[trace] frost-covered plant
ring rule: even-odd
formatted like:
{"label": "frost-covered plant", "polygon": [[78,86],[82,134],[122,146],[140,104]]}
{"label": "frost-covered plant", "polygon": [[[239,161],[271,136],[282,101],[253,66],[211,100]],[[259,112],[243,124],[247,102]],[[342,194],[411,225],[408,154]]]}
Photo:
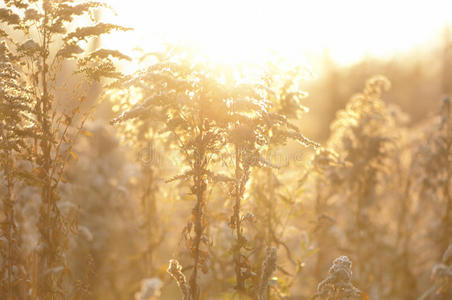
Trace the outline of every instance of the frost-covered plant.
{"label": "frost-covered plant", "polygon": [[[196,198],[196,204],[192,211],[192,219],[184,230],[190,252],[194,261],[193,271],[190,280],[190,291],[192,299],[198,299],[200,291],[198,284],[199,269],[207,272],[206,262],[208,258],[208,253],[205,248],[208,244],[206,233],[207,224],[204,211],[206,206],[206,192],[209,184],[216,182],[225,182],[231,185],[230,191],[234,204],[230,225],[235,230],[237,240],[233,246],[233,250],[236,278],[236,289],[240,292],[248,293],[245,283],[252,273],[241,251],[246,244],[241,225],[243,220],[240,210],[252,166],[272,166],[271,162],[265,160],[261,153],[261,149],[272,141],[283,144],[290,138],[306,145],[317,145],[301,134],[297,127],[289,123],[286,116],[271,111],[272,104],[267,100],[272,91],[264,82],[250,82],[233,79],[230,72],[216,72],[208,66],[191,58],[186,58],[187,54],[171,47],[167,52],[156,55],[157,61],[149,67],[116,83],[115,87],[139,90],[139,96],[142,100],[115,119],[112,123],[117,123],[132,119],[145,120],[149,118],[160,124],[160,135],[166,134],[168,141],[179,148],[185,164],[185,171],[170,180],[192,180],[191,191]],[[218,161],[222,154],[227,154],[230,149],[234,154],[234,171],[232,177],[213,169],[213,162]]]}
{"label": "frost-covered plant", "polygon": [[[274,170],[282,168],[283,161],[278,161],[272,155],[277,150],[292,140],[297,142],[306,147],[317,147],[318,144],[306,138],[292,121],[299,116],[299,112],[308,110],[300,103],[306,94],[297,87],[303,72],[297,68],[285,73],[275,68],[264,74],[253,88],[259,94],[245,97],[232,98],[231,117],[228,128],[232,128],[227,139],[233,147],[236,168],[233,176],[235,180],[234,187],[230,189],[234,205],[233,213],[230,224],[235,231],[237,240],[233,248],[237,284],[235,288],[240,292],[253,295],[258,279],[252,276],[259,271],[252,268],[252,263],[256,264],[258,270],[266,254],[261,255],[266,246],[274,245],[288,248],[278,235],[277,230],[284,230],[279,227],[283,222],[280,218],[280,211],[276,209],[281,198],[278,194],[278,179]],[[256,239],[245,235],[245,221],[257,230]],[[255,261],[250,260],[250,255],[245,251],[256,252]],[[241,212],[245,203],[248,207],[248,213]],[[260,167],[261,170],[255,170],[251,176],[252,167]],[[248,278],[253,280],[253,284],[247,283]]]}
{"label": "frost-covered plant", "polygon": [[2,240],[0,251],[1,255],[0,290],[6,298],[11,299],[19,294],[19,287],[23,288],[26,278],[23,269],[23,258],[21,254],[20,232],[17,221],[16,192],[17,194],[16,184],[19,179],[20,166],[28,157],[27,153],[32,153],[32,145],[26,141],[37,137],[33,130],[36,123],[31,114],[33,107],[32,92],[27,85],[20,72],[20,66],[15,63],[13,54],[9,50],[5,42],[1,42],[0,47],[0,160],[2,175],[1,183],[5,183],[6,190],[4,196],[2,190],[2,219],[0,240]]}
{"label": "frost-covered plant", "polygon": [[[231,194],[234,201],[233,215],[230,224],[235,231],[237,240],[233,248],[237,284],[236,289],[243,292],[247,292],[246,281],[253,274],[247,259],[241,252],[242,248],[251,248],[243,234],[242,223],[246,218],[241,212],[241,206],[245,198],[246,185],[250,177],[251,167],[279,168],[276,162],[271,161],[264,156],[277,147],[287,144],[288,140],[294,140],[305,146],[317,146],[317,144],[304,136],[296,126],[289,121],[292,114],[305,108],[299,102],[305,93],[290,88],[290,84],[285,81],[283,90],[279,90],[271,77],[263,77],[262,83],[233,86],[229,95],[231,103],[229,110],[230,116],[227,126],[227,142],[233,146],[235,163],[234,184]],[[271,196],[275,189],[272,183],[274,175],[269,169],[270,176],[267,180],[260,183],[270,184],[270,191],[268,204],[276,199]],[[267,227],[269,237],[267,241],[269,245],[273,242],[279,245],[283,243],[276,238],[275,229]],[[274,219],[272,215],[267,215],[266,225]],[[285,106],[290,100],[290,114]],[[267,205],[267,209],[271,212],[271,207]]]}
{"label": "frost-covered plant", "polygon": [[187,282],[185,276],[182,272],[182,267],[178,261],[173,259],[169,261],[169,268],[168,266],[167,272],[175,279],[182,294],[183,298],[183,300],[190,300],[194,298],[192,298],[192,294],[190,291],[191,288]]}
{"label": "frost-covered plant", "polygon": [[[452,106],[450,98],[445,98],[441,104],[439,114],[431,119],[420,139],[415,140],[418,144],[416,152],[416,160],[413,167],[413,172],[417,183],[415,187],[419,194],[419,215],[422,217],[428,216],[429,219],[434,218],[440,222],[428,222],[434,227],[429,229],[429,234],[434,238],[433,245],[439,245],[439,250],[436,256],[440,256],[450,243],[452,234],[451,230],[452,226],[452,195],[451,191],[452,185]],[[421,213],[425,208],[430,206],[434,204],[432,208],[433,215]]]}
{"label": "frost-covered plant", "polygon": [[[282,195],[281,190],[284,186],[281,182],[293,179],[288,176],[282,176],[277,174],[289,173],[291,168],[296,161],[292,159],[286,149],[281,148],[287,144],[287,139],[282,140],[278,132],[278,128],[269,128],[265,134],[270,137],[268,141],[263,147],[262,151],[264,158],[273,164],[278,168],[269,167],[255,173],[251,181],[251,191],[254,202],[254,213],[258,219],[266,220],[259,229],[261,235],[265,237],[265,244],[274,244],[280,246],[284,246],[277,233],[281,226],[283,221],[279,215],[278,207],[283,203],[291,207],[297,199],[293,199]],[[271,103],[268,109],[273,114],[278,115],[286,120],[289,127],[296,128],[297,122],[308,109],[302,102],[308,93],[300,90],[299,84],[307,78],[306,70],[296,67],[288,71],[282,72],[274,64],[269,64],[264,81],[268,91],[268,102]],[[318,147],[318,144],[311,142],[309,146]]]}
{"label": "frost-covered plant", "polygon": [[21,111],[28,114],[33,123],[29,130],[34,136],[25,135],[23,141],[29,144],[31,151],[27,153],[28,166],[15,174],[40,190],[41,202],[39,212],[40,218],[37,225],[40,235],[36,265],[36,272],[30,272],[33,276],[30,296],[50,299],[61,298],[66,294],[64,286],[66,275],[70,273],[65,256],[68,234],[75,223],[62,215],[58,204],[60,200],[58,189],[60,183],[65,181],[64,168],[68,160],[77,156],[71,149],[76,136],[80,134],[89,114],[80,110],[87,94],[79,92],[84,84],[88,86],[89,82],[82,83],[71,90],[59,91],[57,85],[65,60],[75,60],[78,65],[74,72],[86,75],[89,80],[98,80],[103,77],[115,77],[120,76],[114,66],[113,60],[127,58],[118,51],[102,49],[95,49],[91,53],[86,47],[86,42],[115,30],[128,30],[122,26],[94,22],[84,27],[74,27],[75,21],[80,17],[91,16],[94,11],[106,5],[98,2],[77,2],[69,0],[58,1],[44,0],[14,1],[8,0],[0,11],[0,38],[6,47],[2,55],[7,55],[24,82],[22,88],[30,90]]}
{"label": "frost-covered plant", "polygon": [[385,158],[391,149],[391,132],[394,121],[388,111],[381,97],[383,91],[389,89],[390,83],[386,78],[378,76],[368,80],[363,93],[358,94],[351,99],[344,110],[339,112],[331,128],[333,133],[329,140],[329,145],[335,152],[340,154],[344,160],[350,163],[345,175],[350,185],[350,192],[349,196],[353,198],[356,224],[360,231],[365,222],[366,214],[365,207],[372,203],[376,185],[382,180],[381,176],[385,171]]}
{"label": "frost-covered plant", "polygon": [[353,286],[352,281],[352,263],[350,259],[346,256],[342,256],[335,259],[331,267],[330,267],[328,276],[321,282],[318,285],[317,289],[317,293],[314,299],[335,300],[350,300],[354,299],[358,300],[367,298],[367,296],[357,288]]}
{"label": "frost-covered plant", "polygon": [[332,125],[332,134],[328,142],[328,146],[339,155],[339,160],[346,162],[335,167],[336,171],[329,174],[335,176],[336,185],[331,185],[331,191],[339,192],[336,197],[340,195],[345,206],[343,212],[348,215],[341,222],[346,221],[345,230],[348,239],[352,244],[354,254],[356,258],[356,271],[361,284],[366,287],[378,272],[379,284],[384,285],[380,276],[385,269],[379,268],[381,264],[380,259],[374,259],[372,254],[376,247],[387,248],[385,227],[380,225],[378,221],[378,215],[381,211],[379,200],[381,196],[385,194],[385,186],[390,185],[389,174],[391,166],[392,152],[397,150],[396,142],[398,121],[381,98],[383,91],[388,89],[391,83],[383,76],[376,76],[367,81],[363,92],[353,97],[343,110],[337,114],[337,118]]}
{"label": "frost-covered plant", "polygon": [[[207,251],[201,248],[207,246],[205,211],[206,201],[205,195],[209,177],[211,181],[215,177],[209,169],[209,163],[214,155],[225,142],[220,133],[224,129],[215,122],[221,122],[225,112],[221,110],[223,100],[221,90],[216,90],[215,80],[203,72],[201,68],[184,59],[180,54],[169,52],[161,56],[161,60],[147,68],[120,82],[123,87],[134,87],[141,88],[141,101],[131,109],[123,113],[112,122],[116,123],[135,118],[152,118],[159,122],[163,125],[163,132],[170,135],[170,139],[179,149],[183,156],[183,161],[186,167],[182,174],[176,176],[171,180],[192,180],[191,192],[196,198],[191,220],[185,229],[185,234],[189,251],[194,261],[193,271],[189,282],[190,288],[190,298],[199,299],[200,291],[198,281],[200,267],[206,272]],[[218,119],[214,118],[219,111]]]}
{"label": "frost-covered plant", "polygon": [[186,168],[182,174],[175,176],[170,180],[192,180],[191,192],[196,198],[191,220],[184,230],[188,248],[194,262],[193,271],[189,281],[191,299],[199,299],[200,290],[198,280],[200,268],[206,272],[207,251],[204,249],[207,245],[205,210],[207,185],[209,181],[219,178],[209,170],[210,163],[225,141],[221,134],[224,130],[224,124],[227,113],[224,109],[226,105],[224,95],[225,91],[217,87],[215,78],[199,66],[185,59],[182,54],[173,49],[161,55],[159,61],[147,68],[120,82],[123,87],[136,87],[140,89],[142,100],[131,109],[125,112],[113,121],[115,123],[131,119],[142,118],[151,118],[161,123],[164,127],[159,133],[169,135],[169,140],[181,151]]}

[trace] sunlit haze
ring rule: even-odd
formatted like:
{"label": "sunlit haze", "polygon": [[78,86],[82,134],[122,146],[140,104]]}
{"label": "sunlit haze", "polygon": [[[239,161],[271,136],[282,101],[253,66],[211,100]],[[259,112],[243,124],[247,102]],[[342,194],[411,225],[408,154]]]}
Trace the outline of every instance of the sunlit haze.
{"label": "sunlit haze", "polygon": [[431,42],[452,18],[452,1],[393,1],[389,0],[375,1],[293,1],[259,0],[239,1],[235,0],[223,1],[212,1],[197,0],[193,1],[171,0],[160,1],[112,0],[110,3],[119,15],[114,19],[126,26],[135,27],[134,33],[118,34],[106,40],[105,43],[129,51],[139,44],[141,48],[152,48],[164,42],[188,43],[200,49],[203,54],[216,61],[225,62],[258,62],[268,57],[271,53],[280,55],[294,62],[302,61],[305,54],[318,54],[328,50],[334,60],[339,63],[346,64],[360,60],[363,56],[386,56],[405,51],[417,46]]}
{"label": "sunlit haze", "polygon": [[25,0],[0,0],[0,300],[274,300],[278,299],[355,300],[452,300],[452,0]]}

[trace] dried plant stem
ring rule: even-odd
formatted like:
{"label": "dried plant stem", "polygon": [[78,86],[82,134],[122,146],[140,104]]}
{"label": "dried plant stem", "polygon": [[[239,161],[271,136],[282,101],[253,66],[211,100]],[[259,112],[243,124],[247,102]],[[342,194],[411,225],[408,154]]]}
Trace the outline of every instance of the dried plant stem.
{"label": "dried plant stem", "polygon": [[352,263],[349,258],[345,256],[342,256],[335,259],[332,265],[329,270],[329,274],[326,279],[319,283],[317,289],[317,293],[314,297],[314,299],[349,299],[367,299],[367,296],[357,288],[353,286],[351,278],[352,278]]}
{"label": "dried plant stem", "polygon": [[[57,255],[57,251],[58,243],[57,239],[58,235],[55,231],[59,229],[58,218],[59,211],[52,193],[52,181],[51,174],[52,170],[51,145],[50,141],[54,139],[50,127],[51,101],[48,89],[48,66],[47,62],[48,56],[48,42],[50,37],[46,26],[44,25],[42,31],[43,42],[41,54],[43,69],[41,73],[42,89],[42,95],[37,104],[37,109],[39,113],[39,118],[38,122],[42,128],[43,138],[40,142],[40,146],[42,151],[42,158],[40,165],[43,175],[43,184],[41,188],[41,202],[39,228],[42,240],[42,247],[40,252],[41,260],[41,274],[39,275],[38,294],[43,298],[48,297],[53,298],[56,289],[55,284],[56,279],[51,270],[54,266]],[[43,24],[46,24],[48,20],[47,13],[45,9],[45,18]]]}
{"label": "dried plant stem", "polygon": [[193,299],[190,293],[190,288],[186,281],[185,275],[182,272],[182,267],[177,260],[176,260],[171,259],[169,263],[169,268],[168,266],[167,272],[175,279],[182,294],[183,298],[183,300],[191,300]]}
{"label": "dried plant stem", "polygon": [[451,241],[450,234],[450,229],[452,225],[452,197],[450,193],[449,188],[452,179],[451,172],[451,163],[450,158],[452,150],[452,139],[451,132],[452,128],[450,127],[451,119],[451,102],[448,97],[444,102],[446,112],[446,139],[445,137],[446,145],[445,153],[446,159],[446,178],[445,182],[443,186],[443,194],[446,200],[446,209],[443,222],[443,229],[444,227],[442,242],[443,240],[443,244],[440,251],[445,251],[449,245]]}
{"label": "dried plant stem", "polygon": [[266,249],[266,256],[264,261],[262,267],[260,282],[258,292],[258,300],[269,300],[269,281],[273,273],[276,269],[277,265],[277,251],[275,247],[270,247]]}
{"label": "dried plant stem", "polygon": [[[322,277],[323,265],[326,255],[325,255],[327,232],[323,226],[319,227],[318,240],[318,249],[316,265],[315,264],[314,278],[318,281],[320,281]],[[320,187],[317,187],[318,193],[316,196],[315,209],[316,216],[319,218],[325,209],[325,205],[326,201],[322,196],[320,192]]]}
{"label": "dried plant stem", "polygon": [[[14,299],[14,292],[13,288],[14,276],[14,272],[13,268],[16,261],[15,252],[16,242],[17,234],[16,236],[15,223],[14,192],[14,187],[15,183],[13,177],[14,159],[10,151],[4,150],[5,159],[3,169],[5,174],[7,191],[6,197],[3,198],[3,212],[6,219],[2,227],[2,235],[7,239],[7,247],[5,260],[6,260],[7,283],[6,290],[6,299]],[[8,143],[7,135],[2,129],[2,139]]]}
{"label": "dried plant stem", "polygon": [[442,249],[447,249],[447,245],[451,242],[450,233],[450,232],[452,224],[451,218],[452,220],[452,197],[449,190],[449,185],[451,181],[450,170],[448,170],[447,173],[447,181],[444,187],[444,194],[446,198],[446,210],[444,218],[444,237],[442,240],[444,244]]}
{"label": "dried plant stem", "polygon": [[265,198],[266,202],[267,211],[266,224],[267,228],[266,237],[266,241],[268,245],[270,245],[272,241],[272,235],[273,229],[272,219],[274,211],[272,203],[275,199],[274,180],[274,176],[272,168],[268,168],[267,173],[267,178],[268,190],[269,196]]}
{"label": "dried plant stem", "polygon": [[233,218],[236,231],[237,240],[233,250],[234,254],[234,258],[236,279],[236,288],[239,292],[245,290],[245,280],[242,274],[241,265],[241,257],[242,239],[243,241],[242,234],[240,213],[241,205],[241,194],[240,190],[241,180],[241,169],[240,171],[241,152],[240,148],[236,143],[235,148],[235,189],[234,194],[235,202],[233,210]]}
{"label": "dried plant stem", "polygon": [[194,222],[194,228],[195,232],[194,243],[192,250],[192,254],[194,261],[193,271],[190,278],[190,287],[191,299],[195,300],[199,299],[200,291],[199,284],[197,280],[198,278],[200,258],[200,246],[202,237],[204,230],[204,210],[205,202],[204,195],[206,188],[205,173],[206,175],[206,157],[205,148],[203,144],[203,134],[202,125],[201,125],[196,148],[195,159],[193,167],[193,184],[192,191],[196,196],[196,204],[192,211]]}

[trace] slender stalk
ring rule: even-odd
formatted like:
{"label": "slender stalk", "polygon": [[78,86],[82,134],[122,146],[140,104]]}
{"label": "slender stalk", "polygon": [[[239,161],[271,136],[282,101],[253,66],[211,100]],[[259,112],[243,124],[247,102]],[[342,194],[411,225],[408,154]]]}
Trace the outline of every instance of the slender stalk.
{"label": "slender stalk", "polygon": [[268,190],[269,196],[265,198],[267,201],[266,205],[267,207],[267,214],[266,218],[267,232],[266,231],[267,238],[266,243],[267,241],[267,246],[270,246],[272,242],[272,234],[271,234],[273,230],[272,227],[273,226],[272,222],[272,218],[273,208],[272,201],[275,201],[274,188],[273,173],[272,169],[268,168],[267,173],[267,178]]}
{"label": "slender stalk", "polygon": [[[315,264],[314,278],[318,281],[320,281],[322,277],[323,265],[323,264],[325,260],[325,236],[326,232],[323,227],[324,226],[320,225],[321,226],[318,235],[318,249],[316,265]],[[320,189],[321,188],[317,187],[317,191],[318,191],[315,202],[315,214],[318,218],[323,212],[322,197],[320,194]]]}
{"label": "slender stalk", "polygon": [[237,243],[234,249],[234,256],[236,279],[236,289],[239,291],[245,291],[245,284],[241,269],[241,250],[242,246],[241,221],[240,215],[241,203],[241,194],[240,190],[241,180],[241,173],[240,164],[241,158],[240,147],[235,143],[235,189],[234,193],[235,201],[233,212],[233,218],[234,220],[237,238]]}
{"label": "slender stalk", "polygon": [[[10,150],[4,150],[5,159],[4,164],[4,175],[5,173],[7,191],[6,196],[3,200],[3,210],[6,217],[6,221],[2,230],[7,242],[7,247],[6,266],[7,276],[6,299],[14,299],[13,283],[14,281],[14,272],[13,268],[16,261],[14,256],[15,240],[15,222],[14,199],[14,194],[13,196],[15,182],[13,176],[14,161]],[[7,149],[9,149],[9,144],[7,134],[2,129],[2,138],[7,144]]]}
{"label": "slender stalk", "polygon": [[194,222],[194,230],[195,232],[194,245],[192,249],[192,253],[194,260],[194,265],[192,274],[189,282],[190,288],[191,300],[199,300],[200,292],[199,284],[197,280],[199,270],[200,258],[200,246],[204,229],[203,222],[204,216],[203,212],[205,204],[204,194],[206,189],[205,175],[206,171],[206,157],[204,144],[203,125],[202,116],[201,119],[201,123],[199,127],[199,134],[197,140],[195,154],[195,159],[193,168],[193,192],[196,196],[196,204],[192,211]]}
{"label": "slender stalk", "polygon": [[55,299],[55,275],[50,271],[54,266],[57,256],[58,241],[56,240],[58,227],[57,221],[58,215],[58,209],[56,206],[55,200],[52,194],[52,156],[51,158],[52,148],[51,141],[53,137],[50,118],[52,106],[48,88],[48,75],[49,71],[47,62],[49,50],[50,34],[47,28],[48,18],[48,11],[44,6],[44,18],[42,32],[42,46],[41,53],[42,69],[41,73],[42,95],[38,104],[41,117],[39,118],[39,122],[42,128],[43,139],[39,142],[42,152],[42,162],[40,163],[44,178],[41,190],[40,229],[43,241],[42,242],[44,246],[41,252],[42,267],[39,279],[39,295],[45,299],[47,295],[51,299]]}
{"label": "slender stalk", "polygon": [[452,137],[450,136],[451,130],[450,124],[451,122],[451,104],[449,99],[444,100],[446,108],[446,137],[446,149],[445,153],[446,157],[446,179],[443,188],[443,194],[446,200],[446,209],[443,222],[444,224],[443,226],[444,230],[442,239],[443,243],[441,250],[443,253],[447,248],[450,241],[450,229],[452,225],[451,223],[452,205],[452,197],[450,193],[449,188],[451,180],[451,163],[450,159],[452,147]]}

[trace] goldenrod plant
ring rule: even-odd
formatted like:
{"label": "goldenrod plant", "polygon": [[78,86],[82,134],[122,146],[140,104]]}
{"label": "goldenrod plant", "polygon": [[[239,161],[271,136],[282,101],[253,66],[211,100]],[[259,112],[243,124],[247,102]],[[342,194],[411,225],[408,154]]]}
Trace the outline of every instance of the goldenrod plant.
{"label": "goldenrod plant", "polygon": [[[26,294],[32,298],[49,299],[65,298],[68,294],[64,287],[68,282],[70,272],[68,268],[66,255],[68,234],[76,229],[76,220],[61,213],[59,190],[60,184],[66,182],[64,171],[67,162],[72,159],[77,159],[77,154],[72,151],[73,143],[77,136],[84,133],[83,127],[91,112],[84,106],[87,96],[87,89],[93,81],[97,81],[104,77],[111,78],[120,76],[114,65],[114,59],[127,59],[126,55],[114,50],[100,49],[89,50],[88,41],[115,30],[129,30],[118,25],[95,22],[81,26],[74,26],[79,18],[92,16],[93,12],[104,7],[103,2],[45,1],[4,1],[4,7],[0,8],[2,55],[6,68],[2,68],[7,79],[2,104],[11,106],[13,110],[5,110],[10,113],[14,113],[16,120],[4,119],[11,124],[5,124],[2,142],[9,150],[5,158],[8,171],[7,180],[11,190],[7,193],[12,195],[13,173],[15,179],[19,178],[36,187],[40,194],[39,220],[36,225],[41,236],[35,250],[33,271],[29,270],[27,280],[22,281],[22,293],[27,290]],[[70,60],[77,62],[73,73],[86,77],[72,88],[59,85],[60,80],[65,80],[62,70],[67,67]],[[14,201],[7,200],[5,208],[12,224],[4,231],[8,235],[14,227]],[[20,291],[12,289],[13,274],[10,272],[5,294],[8,299],[17,298]],[[12,173],[14,152],[19,152],[24,167]],[[20,144],[14,145],[17,134],[22,131]]]}

